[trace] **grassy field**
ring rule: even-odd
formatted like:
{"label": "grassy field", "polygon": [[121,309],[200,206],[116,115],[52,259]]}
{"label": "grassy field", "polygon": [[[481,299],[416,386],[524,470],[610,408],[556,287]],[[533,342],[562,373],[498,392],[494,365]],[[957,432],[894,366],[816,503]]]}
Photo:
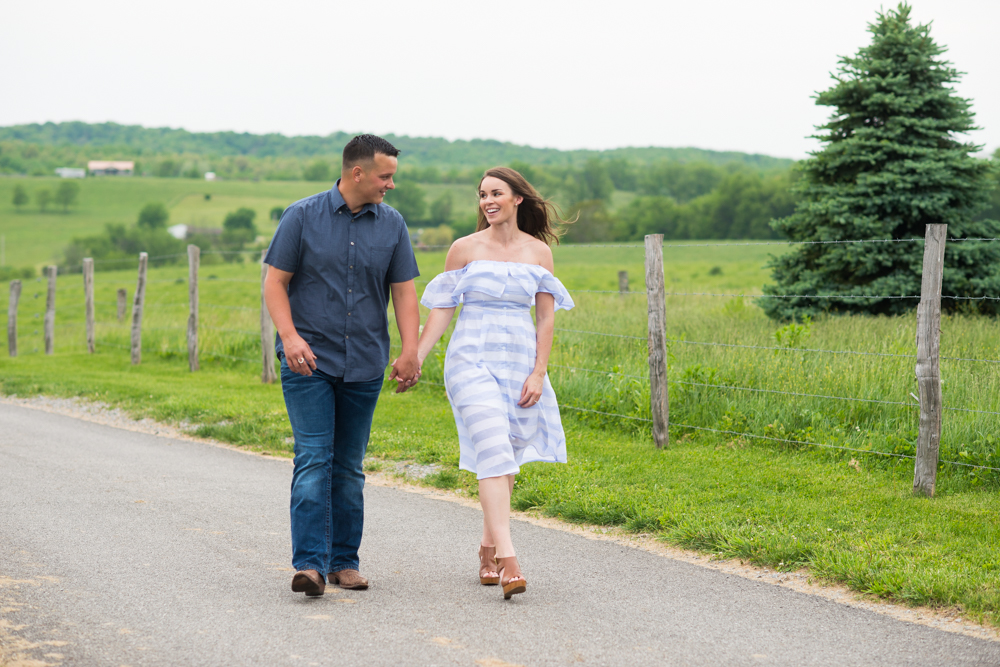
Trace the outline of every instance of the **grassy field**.
{"label": "grassy field", "polygon": [[[36,192],[42,189],[56,190],[61,178],[0,178],[0,233],[6,237],[7,264],[14,266],[40,266],[60,257],[63,249],[73,237],[102,232],[106,223],[132,224],[137,220],[139,210],[148,202],[162,202],[168,206],[171,216],[167,224],[184,224],[207,227],[221,227],[225,214],[242,206],[256,210],[256,223],[261,233],[269,238],[276,225],[268,218],[271,207],[282,206],[330,187],[323,183],[264,181],[260,182],[232,181],[207,182],[194,179],[158,178],[90,178],[80,181],[79,201],[65,214],[59,206],[50,206],[45,213],[40,212],[34,198]],[[24,187],[32,201],[19,210],[11,203],[15,185]]]}
{"label": "grassy field", "polygon": [[[148,202],[163,202],[171,212],[167,225],[179,224],[207,228],[220,228],[227,213],[244,206],[257,211],[256,222],[260,234],[268,239],[273,233],[276,224],[268,218],[272,208],[282,206],[329,188],[333,183],[280,181],[223,181],[207,182],[195,179],[138,177],[128,178],[90,178],[78,181],[81,188],[78,202],[65,213],[60,206],[50,205],[44,213],[40,211],[35,200],[36,193],[44,188],[54,193],[62,179],[50,177],[0,178],[0,233],[6,238],[6,261],[9,266],[38,268],[61,258],[63,250],[73,237],[100,233],[107,223],[130,224],[137,220],[139,210]],[[477,200],[474,186],[463,184],[421,184],[428,205],[446,193],[453,195],[453,220],[466,220],[476,216]],[[16,185],[24,187],[31,201],[18,209],[12,204],[13,192]],[[617,210],[634,198],[635,194],[615,191],[611,207]]]}
{"label": "grassy field", "polygon": [[[807,567],[816,575],[871,594],[908,603],[955,606],[992,624],[1000,621],[1000,575],[997,477],[984,471],[941,465],[936,499],[913,498],[911,460],[684,429],[681,424],[898,454],[912,454],[918,418],[908,393],[916,390],[912,358],[798,352],[787,347],[913,355],[914,318],[824,318],[800,328],[779,325],[765,318],[751,297],[668,296],[667,334],[670,344],[672,447],[658,452],[652,445],[647,423],[624,417],[649,418],[644,340],[593,335],[645,336],[645,296],[585,292],[617,289],[617,271],[628,270],[634,291],[643,291],[642,248],[556,248],[556,272],[573,293],[578,308],[557,315],[557,332],[550,372],[568,428],[569,466],[526,465],[515,490],[514,505],[570,520],[623,527],[656,535],[670,543],[784,569]],[[147,293],[143,365],[132,368],[127,357],[128,325],[116,321],[114,292],[120,287],[134,290],[134,270],[97,272],[98,354],[88,355],[84,349],[82,282],[78,274],[58,278],[56,355],[40,355],[45,283],[27,283],[21,300],[19,332],[22,356],[0,359],[0,391],[9,394],[77,395],[125,407],[134,414],[196,425],[198,433],[254,449],[289,455],[291,434],[278,387],[259,384],[259,265],[251,262],[203,266],[201,292],[203,371],[188,373],[183,331],[187,312],[186,265],[152,269]],[[445,467],[427,483],[476,491],[471,476],[457,470],[458,451],[450,409],[440,388],[429,383],[402,396],[384,393],[373,430],[370,468],[382,458],[438,462]],[[781,246],[686,247],[665,248],[665,276],[671,292],[760,293],[768,253]],[[997,416],[972,412],[946,411],[941,457],[996,466],[1000,463]],[[1000,412],[1000,363],[942,361],[945,406]],[[1000,359],[996,321],[955,315],[943,320],[943,356]],[[708,387],[704,384],[889,401],[897,405]],[[421,284],[443,269],[444,253],[420,253]],[[439,383],[444,344],[426,364],[424,380]],[[697,341],[781,348],[773,350],[704,346]],[[570,406],[619,414],[624,418],[572,411]],[[180,198],[174,208],[198,204]]]}

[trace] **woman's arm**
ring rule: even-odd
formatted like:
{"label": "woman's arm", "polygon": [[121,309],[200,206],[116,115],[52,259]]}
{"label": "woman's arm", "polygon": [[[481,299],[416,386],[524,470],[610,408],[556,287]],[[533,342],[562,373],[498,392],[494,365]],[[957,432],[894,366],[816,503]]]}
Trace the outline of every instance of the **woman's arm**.
{"label": "woman's arm", "polygon": [[551,294],[540,292],[536,294],[535,316],[536,320],[536,358],[533,371],[526,380],[522,388],[521,398],[518,405],[522,407],[530,407],[537,403],[541,396],[553,340],[554,322],[554,298]]}
{"label": "woman's arm", "polygon": [[[453,317],[456,307],[450,308],[438,308],[432,309],[423,327],[417,347],[417,361],[421,365],[448,327]],[[445,271],[452,271],[462,269],[468,262],[468,241],[464,237],[453,242],[446,258]]]}
{"label": "woman's arm", "polygon": [[447,329],[455,312],[455,308],[436,308],[431,310],[422,330],[417,348],[417,361],[421,365]]}

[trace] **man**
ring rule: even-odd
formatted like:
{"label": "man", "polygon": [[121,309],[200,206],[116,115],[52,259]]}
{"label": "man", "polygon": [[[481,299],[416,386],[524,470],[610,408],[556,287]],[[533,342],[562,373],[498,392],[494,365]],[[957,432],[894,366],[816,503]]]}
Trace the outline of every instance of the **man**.
{"label": "man", "polygon": [[369,581],[359,574],[358,550],[363,532],[363,462],[369,438],[371,423],[390,353],[387,312],[390,293],[403,348],[390,374],[402,392],[417,382],[420,373],[416,355],[420,314],[413,280],[419,273],[402,215],[382,202],[386,192],[394,187],[398,150],[382,138],[360,134],[344,147],[341,177],[332,189],[294,203],[284,211],[266,257],[265,301],[278,333],[276,349],[281,362],[282,389],[295,440],[290,512],[294,568],[292,590],[311,596],[323,595],[327,580],[343,588],[366,589]]}

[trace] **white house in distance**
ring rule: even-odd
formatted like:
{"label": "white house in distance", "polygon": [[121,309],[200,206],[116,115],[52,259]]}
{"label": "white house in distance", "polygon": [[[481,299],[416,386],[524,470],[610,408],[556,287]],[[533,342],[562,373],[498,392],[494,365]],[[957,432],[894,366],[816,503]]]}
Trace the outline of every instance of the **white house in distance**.
{"label": "white house in distance", "polygon": [[56,168],[55,173],[62,178],[77,178],[81,179],[86,177],[86,170],[82,168],[75,168],[63,167],[61,168]]}
{"label": "white house in distance", "polygon": [[88,162],[88,169],[93,176],[132,176],[134,171],[134,161],[105,161],[95,160]]}
{"label": "white house in distance", "polygon": [[167,232],[176,239],[183,240],[187,237],[188,231],[188,225],[184,224],[177,224],[167,228]]}
{"label": "white house in distance", "polygon": [[204,177],[206,181],[215,181],[216,179],[216,174],[213,172],[205,172]]}

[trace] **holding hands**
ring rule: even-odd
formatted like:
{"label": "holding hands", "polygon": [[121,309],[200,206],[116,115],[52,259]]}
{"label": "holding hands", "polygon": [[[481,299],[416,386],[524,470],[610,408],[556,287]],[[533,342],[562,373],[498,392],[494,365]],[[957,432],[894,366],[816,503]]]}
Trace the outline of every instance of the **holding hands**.
{"label": "holding hands", "polygon": [[416,353],[404,353],[391,363],[392,368],[389,378],[390,380],[395,379],[397,383],[396,393],[403,393],[408,389],[416,385],[421,375],[421,365],[417,358]]}

